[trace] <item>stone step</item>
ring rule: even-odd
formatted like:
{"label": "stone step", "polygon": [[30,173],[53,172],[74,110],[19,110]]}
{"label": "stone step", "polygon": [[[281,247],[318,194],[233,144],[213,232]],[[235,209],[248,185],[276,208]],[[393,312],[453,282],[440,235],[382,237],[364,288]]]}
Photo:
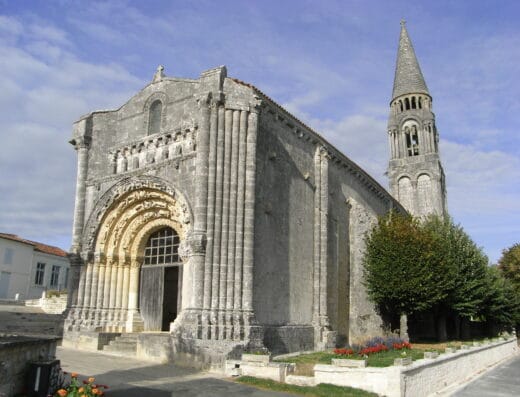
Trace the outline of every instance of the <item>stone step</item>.
{"label": "stone step", "polygon": [[108,345],[104,346],[103,351],[107,352],[118,353],[124,355],[129,355],[127,354],[135,355],[135,354],[137,350],[137,346],[135,345]]}
{"label": "stone step", "polygon": [[103,347],[103,351],[111,354],[118,355],[122,356],[135,357],[137,350],[137,340],[138,334],[129,333],[127,334],[122,334],[111,341]]}

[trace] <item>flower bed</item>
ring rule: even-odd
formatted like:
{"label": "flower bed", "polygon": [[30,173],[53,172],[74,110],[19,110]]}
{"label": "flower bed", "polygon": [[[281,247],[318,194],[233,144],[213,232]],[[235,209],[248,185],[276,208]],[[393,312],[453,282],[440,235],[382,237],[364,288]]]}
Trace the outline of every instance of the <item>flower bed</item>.
{"label": "flower bed", "polygon": [[[95,384],[95,377],[90,377],[80,382],[77,373],[71,373],[71,378],[69,383],[67,385],[65,378],[63,381],[62,388],[61,388],[55,392],[54,397],[89,397],[104,396],[104,390],[108,389],[108,385]],[[65,372],[62,374],[67,375],[67,373]]]}

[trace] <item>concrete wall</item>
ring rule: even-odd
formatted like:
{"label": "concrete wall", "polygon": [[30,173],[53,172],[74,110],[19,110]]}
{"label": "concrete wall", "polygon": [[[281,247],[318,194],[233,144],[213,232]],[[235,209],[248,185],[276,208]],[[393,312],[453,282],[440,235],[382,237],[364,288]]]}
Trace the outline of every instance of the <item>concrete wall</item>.
{"label": "concrete wall", "polygon": [[[65,287],[66,270],[70,265],[67,258],[43,253],[35,250],[33,245],[7,239],[0,238],[0,278],[9,280],[8,284],[4,283],[0,280],[0,298],[13,299],[18,295],[20,300],[29,299],[40,298],[43,291],[50,289],[56,289]],[[38,262],[45,263],[45,271],[42,285],[35,285],[35,279],[36,267]],[[60,267],[60,271],[58,285],[54,287],[50,285],[52,265]],[[9,264],[5,262],[7,249],[12,251],[12,262]]]}
{"label": "concrete wall", "polygon": [[18,336],[14,337],[4,336],[0,336],[0,396],[12,396],[20,394],[24,388],[26,372],[30,361],[47,361],[55,358],[56,346],[57,338],[42,338],[22,337]]}
{"label": "concrete wall", "polygon": [[[29,280],[33,256],[33,246],[19,242],[6,239],[0,238],[0,298],[9,299],[14,299],[17,293],[20,299],[28,298]],[[9,249],[12,253],[12,259],[11,263],[5,263],[6,253]]]}

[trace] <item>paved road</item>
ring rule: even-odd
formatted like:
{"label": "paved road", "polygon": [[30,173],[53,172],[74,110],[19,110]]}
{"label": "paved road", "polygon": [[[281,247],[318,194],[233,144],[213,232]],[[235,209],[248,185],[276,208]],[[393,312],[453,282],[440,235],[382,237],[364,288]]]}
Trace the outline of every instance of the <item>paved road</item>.
{"label": "paved road", "polygon": [[503,397],[520,396],[520,355],[519,355],[473,381],[453,395],[455,397]]}
{"label": "paved road", "polygon": [[295,395],[260,390],[230,381],[221,376],[178,367],[170,364],[159,364],[141,361],[134,359],[112,356],[100,353],[90,352],[85,352],[59,347],[57,351],[57,356],[61,361],[63,371],[79,373],[81,379],[91,376],[95,377],[97,383],[106,384],[110,387],[107,397],[168,397],[172,396],[193,397],[237,397],[241,396],[262,397],[274,396],[279,397]]}

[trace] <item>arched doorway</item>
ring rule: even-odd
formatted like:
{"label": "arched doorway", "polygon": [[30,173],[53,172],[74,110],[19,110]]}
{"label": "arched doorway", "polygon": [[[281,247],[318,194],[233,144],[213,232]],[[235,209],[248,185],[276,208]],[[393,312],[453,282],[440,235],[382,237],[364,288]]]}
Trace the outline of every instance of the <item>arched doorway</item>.
{"label": "arched doorway", "polygon": [[140,273],[139,306],[144,325],[144,331],[169,331],[170,323],[174,321],[181,308],[182,263],[178,253],[180,238],[177,232],[172,227],[163,227],[150,235],[146,244]]}

